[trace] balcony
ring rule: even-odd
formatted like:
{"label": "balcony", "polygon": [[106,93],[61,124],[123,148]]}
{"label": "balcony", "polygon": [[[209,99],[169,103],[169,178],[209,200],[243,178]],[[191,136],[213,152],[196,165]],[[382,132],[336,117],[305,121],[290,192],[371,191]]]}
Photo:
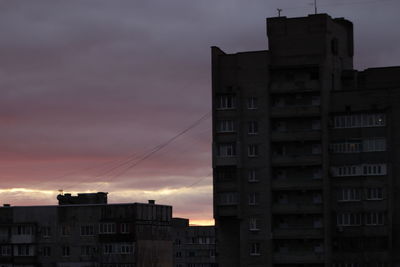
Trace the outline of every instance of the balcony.
{"label": "balcony", "polygon": [[308,92],[312,92],[319,91],[320,86],[318,81],[311,80],[309,81],[293,81],[291,82],[287,81],[277,82],[273,82],[270,87],[270,92],[273,93],[287,93]]}
{"label": "balcony", "polygon": [[321,228],[315,228],[305,227],[303,228],[298,227],[294,228],[282,228],[274,229],[273,232],[273,238],[278,239],[305,239],[309,238],[312,239],[316,239],[323,238],[323,229]]}
{"label": "balcony", "polygon": [[275,166],[306,166],[321,165],[322,163],[321,155],[286,155],[284,156],[273,156],[272,159],[272,164]]}
{"label": "balcony", "polygon": [[389,230],[387,226],[365,226],[363,227],[355,226],[353,227],[338,227],[336,228],[336,232],[337,236],[347,237],[360,236],[385,236],[389,235]]}
{"label": "balcony", "polygon": [[304,190],[306,189],[317,190],[322,188],[322,180],[320,179],[313,179],[310,178],[306,179],[274,179],[272,182],[272,188],[275,190]]}
{"label": "balcony", "polygon": [[273,213],[278,214],[321,214],[323,211],[322,204],[304,203],[305,204],[293,203],[282,204],[280,203],[273,203],[272,210]]}
{"label": "balcony", "polygon": [[321,138],[321,132],[316,130],[314,131],[299,131],[285,132],[273,131],[271,134],[271,140],[274,142],[279,142],[300,141],[309,141],[320,140]]}
{"label": "balcony", "polygon": [[234,156],[236,157],[215,157],[214,160],[214,165],[217,166],[230,166],[237,165],[238,163],[238,157]]}
{"label": "balcony", "polygon": [[320,116],[320,107],[318,106],[313,106],[309,105],[311,106],[298,106],[290,107],[292,106],[282,107],[272,107],[270,116],[276,118],[298,117],[315,117]]}
{"label": "balcony", "polygon": [[35,241],[35,236],[33,235],[12,235],[11,238],[11,243],[16,244],[25,244],[34,243]]}
{"label": "balcony", "polygon": [[322,263],[324,262],[324,258],[323,254],[307,251],[301,252],[303,251],[294,251],[296,252],[274,253],[273,258],[274,263],[285,264],[294,264],[313,263]]}

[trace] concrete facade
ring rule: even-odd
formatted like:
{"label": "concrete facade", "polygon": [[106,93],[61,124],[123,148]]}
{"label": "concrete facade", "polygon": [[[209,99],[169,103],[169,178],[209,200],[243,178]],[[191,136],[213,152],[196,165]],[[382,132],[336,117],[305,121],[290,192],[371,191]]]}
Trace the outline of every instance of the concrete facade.
{"label": "concrete facade", "polygon": [[118,267],[163,267],[167,266],[172,267],[172,252],[171,229],[172,206],[157,205],[152,202],[145,204],[139,203],[117,204],[107,204],[107,196],[105,192],[95,194],[80,194],[76,197],[68,194],[58,196],[59,206],[37,206],[15,207],[5,206],[0,208],[0,266],[4,267],[29,266],[87,267],[91,266]]}
{"label": "concrete facade", "polygon": [[217,267],[215,255],[216,246],[215,241],[215,226],[189,226],[189,219],[177,218],[173,218],[172,223],[173,227],[172,234],[172,238],[174,242],[174,267]]}
{"label": "concrete facade", "polygon": [[400,216],[394,212],[400,208],[398,173],[400,169],[399,159],[400,113],[400,67],[368,69],[360,72],[353,69],[353,24],[343,18],[333,19],[324,13],[300,18],[279,17],[267,19],[269,50],[228,54],[216,47],[212,48],[214,218],[217,229],[217,260],[220,267],[262,267],[269,266],[292,267],[372,267],[399,266],[400,236]]}

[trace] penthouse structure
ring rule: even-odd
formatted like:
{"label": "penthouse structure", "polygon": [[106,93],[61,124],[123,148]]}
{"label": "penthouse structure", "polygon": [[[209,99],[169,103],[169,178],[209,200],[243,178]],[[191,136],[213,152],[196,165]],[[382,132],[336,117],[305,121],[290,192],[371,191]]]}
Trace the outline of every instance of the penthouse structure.
{"label": "penthouse structure", "polygon": [[267,266],[290,267],[371,267],[400,266],[400,219],[400,179],[396,178],[400,172],[400,67],[373,68],[359,71],[353,69],[353,23],[343,18],[332,18],[324,13],[300,18],[275,17],[267,19],[267,29],[269,50],[227,54],[217,47],[212,47],[213,146],[214,214],[217,230],[217,260],[220,267],[256,267]]}
{"label": "penthouse structure", "polygon": [[93,194],[79,194],[75,197],[68,194],[58,196],[59,206],[15,206],[5,205],[0,208],[0,267],[31,267],[35,266],[80,267],[94,266],[99,267],[173,267],[171,231],[172,206],[156,205],[153,200],[148,203],[107,204],[107,193],[100,192]]}

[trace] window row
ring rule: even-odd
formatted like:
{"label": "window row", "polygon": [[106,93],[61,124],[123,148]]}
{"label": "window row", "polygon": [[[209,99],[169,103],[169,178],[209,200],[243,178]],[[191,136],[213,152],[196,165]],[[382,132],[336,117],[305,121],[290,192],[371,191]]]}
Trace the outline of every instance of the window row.
{"label": "window row", "polygon": [[[217,145],[217,156],[220,157],[234,157],[237,155],[236,150],[236,143],[221,143]],[[250,157],[257,157],[259,154],[259,146],[256,144],[251,144],[247,146],[247,156]]]}
{"label": "window row", "polygon": [[338,263],[334,263],[333,262],[332,267],[388,267],[388,264],[384,262],[372,262],[366,263],[348,262],[342,262]]}
{"label": "window row", "polygon": [[372,152],[377,152],[386,151],[386,139],[384,138],[370,138],[372,139],[359,140],[347,141],[343,142],[339,142],[331,144],[330,148],[333,153],[349,153]]}
{"label": "window row", "polygon": [[338,115],[333,117],[334,124],[334,128],[351,128],[372,127],[382,127],[386,125],[386,117],[384,113],[360,113],[360,114]]}
{"label": "window row", "polygon": [[[235,109],[237,105],[236,103],[237,99],[235,95],[233,94],[219,94],[221,95],[217,95],[215,101],[216,107],[218,110]],[[255,97],[248,97],[247,100],[247,109],[257,109],[258,107],[258,99]]]}
{"label": "window row", "polygon": [[[98,228],[96,224],[85,224],[80,226],[80,236],[93,236],[97,234],[116,234],[114,233],[126,234],[130,233],[130,223],[121,223],[117,225],[116,223],[99,223]],[[71,226],[67,225],[61,225],[60,233],[64,236],[68,236],[72,234]],[[52,233],[52,228],[49,226],[42,226],[41,229],[41,233],[43,237],[51,237]]]}
{"label": "window row", "polygon": [[364,225],[369,226],[384,225],[385,221],[385,213],[383,212],[369,212],[367,213],[343,213],[337,214],[337,226],[359,226]]}
{"label": "window row", "polygon": [[[236,132],[235,121],[233,120],[218,120],[216,124],[216,132],[219,133],[232,133]],[[253,135],[258,134],[258,122],[256,121],[251,121],[247,122],[247,132],[249,135]]]}
{"label": "window row", "polygon": [[384,198],[383,193],[383,188],[368,188],[364,189],[358,188],[342,188],[337,191],[337,200],[341,202],[352,201],[361,201],[364,196],[365,201],[366,200],[381,200]]}
{"label": "window row", "polygon": [[380,164],[366,164],[354,165],[340,166],[336,166],[331,168],[331,175],[334,177],[358,176],[378,176],[387,175],[387,168],[386,164],[382,163]]}

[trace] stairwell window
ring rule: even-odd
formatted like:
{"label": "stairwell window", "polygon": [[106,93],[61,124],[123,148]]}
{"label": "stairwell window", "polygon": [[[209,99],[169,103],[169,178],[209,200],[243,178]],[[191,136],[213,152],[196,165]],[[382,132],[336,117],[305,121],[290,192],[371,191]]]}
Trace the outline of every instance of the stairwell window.
{"label": "stairwell window", "polygon": [[247,108],[250,109],[257,109],[258,107],[258,99],[255,97],[249,97],[247,100]]}
{"label": "stairwell window", "polygon": [[249,230],[252,231],[259,231],[260,229],[259,230],[259,225],[258,218],[255,218],[253,217],[249,219]]}
{"label": "stairwell window", "polygon": [[257,157],[258,155],[258,145],[252,144],[253,145],[248,145],[248,157]]}
{"label": "stairwell window", "polygon": [[256,182],[258,181],[257,177],[257,173],[255,169],[252,169],[248,170],[247,177],[248,175],[248,182]]}
{"label": "stairwell window", "polygon": [[248,122],[248,133],[249,135],[253,135],[258,134],[258,122],[256,121],[252,121]]}
{"label": "stairwell window", "polygon": [[260,243],[256,242],[252,243],[250,245],[250,255],[253,256],[257,256],[261,255],[260,250]]}
{"label": "stairwell window", "polygon": [[216,108],[219,110],[235,109],[236,107],[236,99],[235,95],[228,94],[225,94],[221,95],[217,95],[216,102]]}

